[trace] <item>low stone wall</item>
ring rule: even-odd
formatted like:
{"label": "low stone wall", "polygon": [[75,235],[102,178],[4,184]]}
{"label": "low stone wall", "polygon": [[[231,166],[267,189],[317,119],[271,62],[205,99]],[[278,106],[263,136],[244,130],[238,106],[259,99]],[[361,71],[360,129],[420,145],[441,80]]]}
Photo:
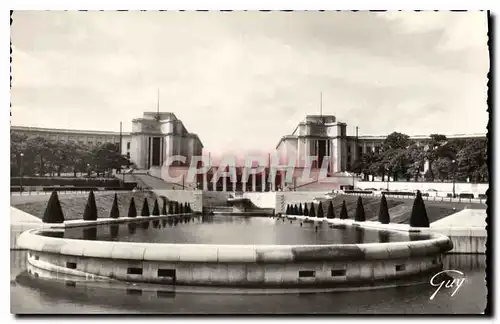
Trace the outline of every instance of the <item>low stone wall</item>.
{"label": "low stone wall", "polygon": [[410,276],[440,268],[442,264],[441,255],[453,247],[449,239],[441,235],[433,235],[430,240],[376,244],[322,245],[301,246],[217,245],[136,243],[130,242],[111,242],[76,240],[40,236],[35,229],[22,233],[17,243],[28,251],[28,263],[38,268],[68,275],[99,279],[110,279],[155,283],[173,283],[181,285],[252,286],[286,287],[290,286],[341,285],[375,281]]}
{"label": "low stone wall", "polygon": [[342,220],[337,218],[331,219],[291,215],[285,215],[285,217],[292,219],[307,220],[319,222],[325,222],[336,225],[360,226],[360,227],[379,230],[398,231],[410,233],[416,233],[436,235],[435,234],[447,236],[452,243],[452,248],[446,253],[462,254],[460,253],[475,254],[485,254],[486,248],[487,232],[485,228],[473,227],[432,227],[432,223],[430,228],[419,228],[411,227],[407,224],[397,224],[393,223],[387,224],[382,224],[376,221],[372,221],[358,222],[351,219]]}

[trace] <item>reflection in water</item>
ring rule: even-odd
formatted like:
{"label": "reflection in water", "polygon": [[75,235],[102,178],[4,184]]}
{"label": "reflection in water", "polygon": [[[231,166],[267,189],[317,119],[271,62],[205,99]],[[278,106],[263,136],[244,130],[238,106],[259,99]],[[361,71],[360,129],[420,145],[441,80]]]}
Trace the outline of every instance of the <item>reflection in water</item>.
{"label": "reflection in water", "polygon": [[162,221],[162,226],[165,227],[166,227],[167,223],[167,221],[168,220],[164,219]]}
{"label": "reflection in water", "polygon": [[[211,313],[254,313],[275,313],[277,303],[281,313],[307,313],[378,314],[399,313],[428,314],[479,313],[484,311],[487,290],[484,280],[485,255],[447,255],[443,257],[444,264],[451,269],[455,269],[464,272],[466,281],[454,297],[450,298],[451,292],[443,289],[432,302],[429,298],[436,288],[426,284],[412,286],[364,291],[306,294],[241,294],[237,291],[233,294],[205,293],[201,294],[176,292],[176,286],[156,285],[154,289],[145,289],[139,284],[133,287],[131,294],[127,294],[127,289],[131,286],[121,283],[106,284],[88,281],[82,281],[66,278],[62,280],[44,279],[45,273],[36,278],[27,273],[26,259],[27,251],[10,251],[11,277],[10,291],[11,311],[16,314],[23,313],[122,313],[126,312],[141,313]],[[60,274],[50,273],[61,278]]]}
{"label": "reflection in water", "polygon": [[88,240],[96,240],[97,238],[97,227],[91,227],[87,228],[84,228],[83,231],[83,239]]}
{"label": "reflection in water", "polygon": [[[388,232],[382,235],[378,230],[364,229],[353,226],[332,226],[324,222],[308,222],[301,225],[300,221],[283,223],[281,219],[274,219],[266,217],[247,217],[224,215],[191,218],[187,217],[166,219],[166,223],[172,226],[164,228],[160,226],[163,220],[154,219],[140,220],[142,223],[119,224],[97,226],[97,234],[95,234],[95,228],[86,230],[83,238],[102,240],[137,242],[207,244],[279,244],[299,244],[352,244],[403,241],[408,241],[408,234],[400,232]],[[82,239],[82,228],[67,228],[64,234],[65,238]],[[124,228],[118,231],[116,226]],[[142,230],[136,232],[137,227]],[[413,236],[413,240],[420,237]],[[211,221],[202,223],[208,219]]]}
{"label": "reflection in water", "polygon": [[110,236],[112,240],[116,240],[118,236],[119,230],[119,225],[114,224],[109,226]]}

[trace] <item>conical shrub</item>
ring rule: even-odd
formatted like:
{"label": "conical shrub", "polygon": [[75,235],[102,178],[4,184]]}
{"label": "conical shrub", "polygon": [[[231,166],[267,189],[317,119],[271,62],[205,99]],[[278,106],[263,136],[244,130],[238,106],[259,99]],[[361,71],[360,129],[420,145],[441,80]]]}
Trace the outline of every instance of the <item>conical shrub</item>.
{"label": "conical shrub", "polygon": [[298,211],[297,215],[303,215],[303,213],[302,202],[301,204],[300,202]]}
{"label": "conical shrub", "polygon": [[319,218],[324,218],[324,216],[322,204],[320,201],[318,205],[317,216]]}
{"label": "conical shrub", "polygon": [[174,214],[179,214],[179,204],[176,200],[174,203]]}
{"label": "conical shrub", "polygon": [[118,201],[117,194],[115,193],[113,202],[112,207],[110,211],[110,218],[119,218],[119,214]]}
{"label": "conical shrub", "polygon": [[169,201],[168,214],[170,215],[174,214],[174,206],[173,201]]}
{"label": "conical shrub", "polygon": [[188,204],[188,212],[191,213],[193,212],[191,206],[189,202]]}
{"label": "conical shrub", "polygon": [[128,217],[132,217],[132,218],[137,216],[137,211],[134,198],[133,196],[130,201],[128,212]]}
{"label": "conical shrub", "polygon": [[143,204],[141,212],[141,216],[150,216],[149,207],[147,198],[145,198]]}
{"label": "conical shrub", "polygon": [[97,209],[96,205],[95,198],[93,191],[90,191],[83,215],[83,219],[87,221],[93,221],[97,220]]}
{"label": "conical shrub", "polygon": [[290,205],[287,205],[285,212],[286,215],[291,215],[290,210]]}
{"label": "conical shrub", "polygon": [[417,191],[417,195],[414,201],[414,202],[410,219],[410,226],[413,227],[429,227],[429,222],[428,217],[426,211],[425,205],[423,201],[422,196],[420,191]]}
{"label": "conical shrub", "polygon": [[365,215],[365,213],[363,205],[361,196],[359,196],[357,202],[355,217],[355,220],[359,222],[363,222],[366,220]]}
{"label": "conical shrub", "polygon": [[178,213],[181,214],[185,213],[184,212],[183,208],[183,204],[181,202],[179,205],[179,209]]}
{"label": "conical shrub", "polygon": [[184,204],[184,211],[185,213],[189,213],[188,204],[186,201]]}
{"label": "conical shrub", "polygon": [[304,208],[303,215],[305,216],[309,216],[309,211],[307,205],[307,203],[304,204]]}
{"label": "conical shrub", "polygon": [[384,194],[382,194],[378,216],[378,219],[380,223],[385,224],[389,224],[390,222],[390,217],[389,215],[387,202],[386,198]]}
{"label": "conical shrub", "polygon": [[45,223],[49,223],[53,224],[58,223],[63,223],[64,221],[64,217],[60,202],[58,198],[58,195],[56,191],[53,191],[50,197],[45,210],[42,220]]}
{"label": "conical shrub", "polygon": [[348,219],[348,214],[347,212],[346,203],[344,199],[343,202],[341,209],[340,215],[340,219]]}
{"label": "conical shrub", "polygon": [[333,204],[331,200],[330,200],[328,205],[327,214],[327,218],[329,219],[333,219],[335,217],[334,213]]}
{"label": "conical shrub", "polygon": [[154,205],[152,213],[153,216],[158,216],[160,215],[160,211],[158,203],[158,201],[156,198],[154,201]]}
{"label": "conical shrub", "polygon": [[163,203],[161,215],[167,215],[167,200],[164,196],[163,199],[162,197]]}
{"label": "conical shrub", "polygon": [[316,217],[314,205],[314,203],[311,203],[311,206],[309,212],[309,216],[312,217]]}
{"label": "conical shrub", "polygon": [[296,203],[294,206],[294,215],[298,215],[298,206]]}

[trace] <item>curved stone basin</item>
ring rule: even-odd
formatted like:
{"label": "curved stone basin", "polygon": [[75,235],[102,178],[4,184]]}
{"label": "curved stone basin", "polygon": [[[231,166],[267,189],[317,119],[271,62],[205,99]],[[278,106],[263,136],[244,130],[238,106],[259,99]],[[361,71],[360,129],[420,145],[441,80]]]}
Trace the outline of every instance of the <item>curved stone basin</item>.
{"label": "curved stone basin", "polygon": [[[442,254],[451,249],[452,245],[448,237],[438,234],[428,234],[426,239],[401,242],[346,244],[298,244],[292,245],[204,244],[153,243],[88,240],[52,237],[40,235],[45,229],[25,231],[18,239],[18,246],[29,250],[27,262],[35,268],[72,277],[99,280],[117,280],[163,284],[188,285],[201,285],[251,287],[327,287],[353,286],[374,282],[408,277],[436,270],[442,268]],[[33,270],[35,277],[37,272]]]}

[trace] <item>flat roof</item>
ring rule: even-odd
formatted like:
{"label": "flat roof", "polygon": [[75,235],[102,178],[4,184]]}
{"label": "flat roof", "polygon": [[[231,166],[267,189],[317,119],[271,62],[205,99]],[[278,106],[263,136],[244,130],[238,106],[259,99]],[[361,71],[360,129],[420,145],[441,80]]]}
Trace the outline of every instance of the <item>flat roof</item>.
{"label": "flat roof", "polygon": [[[91,130],[81,130],[69,129],[47,128],[37,127],[19,126],[11,125],[11,130],[16,131],[35,132],[56,133],[82,135],[91,135],[114,136],[119,136],[120,132],[109,131]],[[122,132],[122,136],[126,136],[131,134],[128,132]]]}

